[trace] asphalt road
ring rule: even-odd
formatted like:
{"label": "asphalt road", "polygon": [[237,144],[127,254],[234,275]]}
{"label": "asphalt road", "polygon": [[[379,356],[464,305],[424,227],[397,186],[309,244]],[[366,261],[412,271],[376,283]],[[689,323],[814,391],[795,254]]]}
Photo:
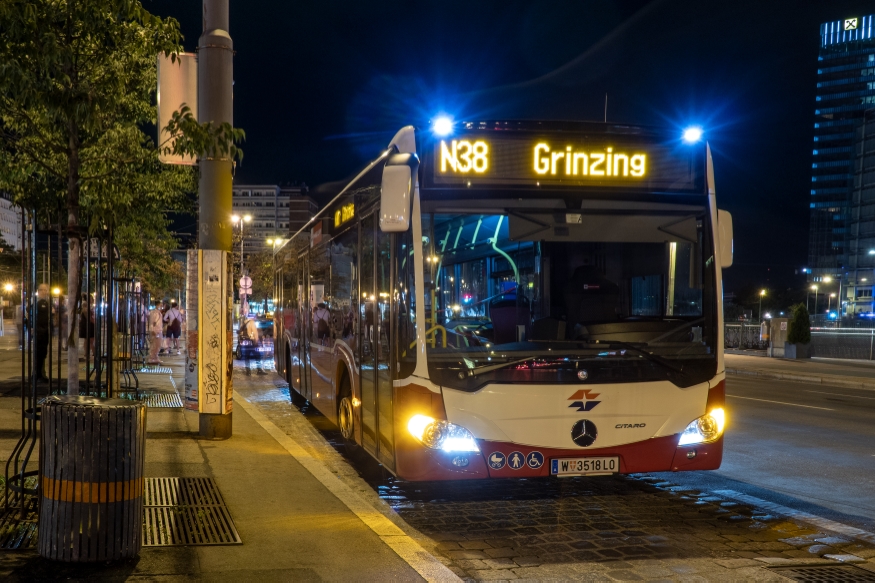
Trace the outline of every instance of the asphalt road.
{"label": "asphalt road", "polygon": [[722,468],[714,472],[657,474],[675,483],[710,490],[731,489],[875,533],[875,391],[783,381],[761,380],[727,375],[727,402],[728,424]]}

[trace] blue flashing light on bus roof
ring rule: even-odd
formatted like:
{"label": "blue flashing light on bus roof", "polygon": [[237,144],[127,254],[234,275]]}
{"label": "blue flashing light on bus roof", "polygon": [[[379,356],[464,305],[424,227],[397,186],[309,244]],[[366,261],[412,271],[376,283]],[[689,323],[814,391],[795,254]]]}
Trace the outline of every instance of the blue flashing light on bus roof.
{"label": "blue flashing light on bus roof", "polygon": [[433,121],[432,128],[434,133],[438,136],[446,136],[452,133],[453,129],[453,121],[450,117],[444,116],[440,116]]}
{"label": "blue flashing light on bus roof", "polygon": [[684,130],[683,135],[683,140],[688,143],[692,144],[698,142],[702,137],[702,129],[694,126],[695,127],[690,127]]}

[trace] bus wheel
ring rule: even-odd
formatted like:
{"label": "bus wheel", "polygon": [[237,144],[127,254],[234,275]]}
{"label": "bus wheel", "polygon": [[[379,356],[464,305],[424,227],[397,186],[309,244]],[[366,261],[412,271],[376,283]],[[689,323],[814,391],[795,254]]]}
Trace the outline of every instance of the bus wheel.
{"label": "bus wheel", "polygon": [[340,393],[341,397],[338,406],[338,425],[346,447],[347,451],[350,452],[355,449],[354,422],[354,413],[350,382],[348,376],[344,375],[341,385]]}

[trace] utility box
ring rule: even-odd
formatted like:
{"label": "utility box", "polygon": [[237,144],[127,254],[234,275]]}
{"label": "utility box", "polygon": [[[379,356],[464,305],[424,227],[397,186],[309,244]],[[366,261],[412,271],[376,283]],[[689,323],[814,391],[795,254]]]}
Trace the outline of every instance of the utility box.
{"label": "utility box", "polygon": [[783,358],[785,355],[785,345],[787,341],[788,329],[788,318],[772,318],[770,326],[770,342],[768,350],[769,357]]}

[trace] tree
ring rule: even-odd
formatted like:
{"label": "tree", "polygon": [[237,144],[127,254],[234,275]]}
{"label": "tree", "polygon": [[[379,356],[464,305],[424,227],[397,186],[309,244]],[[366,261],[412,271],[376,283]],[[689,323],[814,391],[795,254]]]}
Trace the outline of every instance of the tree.
{"label": "tree", "polygon": [[256,300],[264,300],[273,297],[273,288],[274,276],[273,255],[272,251],[264,251],[250,255],[245,265],[248,267],[248,272],[252,280],[252,298]]}
{"label": "tree", "polygon": [[810,321],[810,317],[806,306],[800,303],[792,306],[792,318],[789,323],[787,339],[787,342],[793,344],[807,344],[811,342]]}
{"label": "tree", "polygon": [[[195,184],[190,168],[162,167],[156,158],[159,148],[196,155],[227,150],[239,158],[232,141],[244,137],[228,125],[199,124],[184,107],[170,123],[172,144],[156,144],[143,132],[156,118],[152,95],[156,88],[156,58],[159,53],[173,55],[179,53],[181,37],[176,20],[157,18],[144,9],[140,0],[4,0],[0,5],[0,187],[11,193],[16,203],[51,216],[62,210],[69,244],[67,279],[70,338],[76,338],[81,285],[83,210],[90,218],[91,230],[112,226],[125,231],[127,218],[154,233],[161,228],[165,210],[174,207],[184,189]],[[68,394],[78,394],[78,350],[72,341],[68,353]]]}

